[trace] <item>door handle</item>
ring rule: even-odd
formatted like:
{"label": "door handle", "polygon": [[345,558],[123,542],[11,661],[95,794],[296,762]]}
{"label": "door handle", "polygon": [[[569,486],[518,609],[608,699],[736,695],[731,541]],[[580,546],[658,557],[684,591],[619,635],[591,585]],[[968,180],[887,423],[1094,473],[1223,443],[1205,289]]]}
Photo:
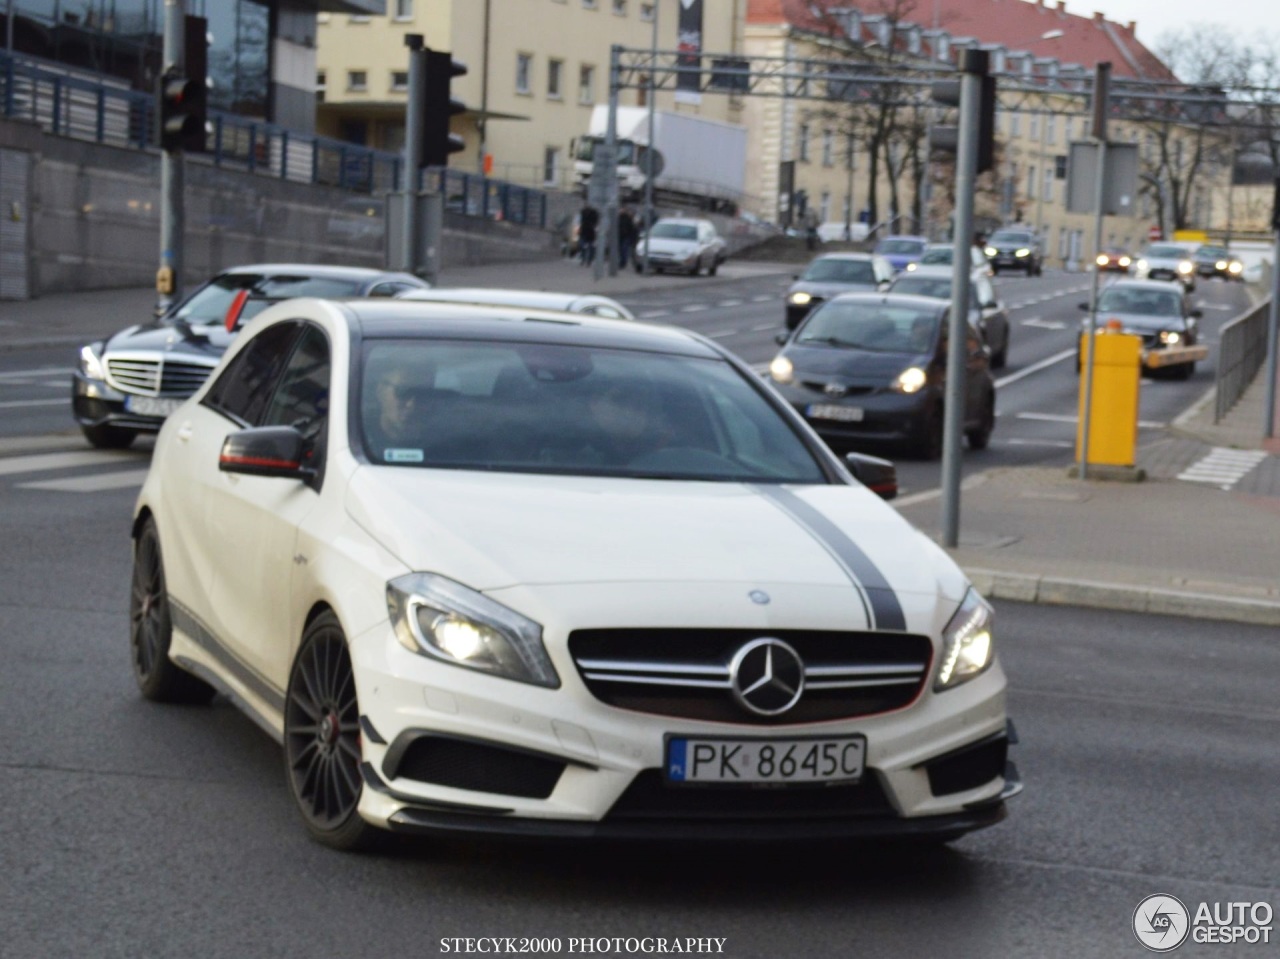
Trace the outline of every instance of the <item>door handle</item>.
{"label": "door handle", "polygon": [[193,434],[193,430],[190,423],[184,423],[178,430],[176,435],[179,440],[185,442],[189,440]]}

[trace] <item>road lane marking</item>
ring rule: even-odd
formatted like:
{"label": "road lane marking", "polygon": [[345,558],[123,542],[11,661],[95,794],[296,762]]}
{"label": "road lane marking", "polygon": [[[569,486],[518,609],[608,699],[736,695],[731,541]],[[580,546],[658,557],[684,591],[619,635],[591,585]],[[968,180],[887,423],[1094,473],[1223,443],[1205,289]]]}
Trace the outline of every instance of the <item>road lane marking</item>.
{"label": "road lane marking", "polygon": [[[1025,412],[1014,413],[1015,418],[1040,421],[1076,424],[1079,418],[1074,415]],[[1155,429],[1164,429],[1169,425],[1163,422],[1138,420],[1137,425],[1142,428]]]}
{"label": "road lane marking", "polygon": [[705,311],[711,308],[709,305],[701,304],[690,304],[681,308],[681,312],[686,313],[691,313]]}
{"label": "road lane marking", "polygon": [[1268,456],[1265,451],[1246,451],[1215,447],[1208,455],[1194,463],[1177,476],[1178,480],[1216,485],[1229,490]]}
{"label": "road lane marking", "polygon": [[781,324],[774,322],[762,324],[750,328],[750,332],[759,332],[778,329],[781,325]]}
{"label": "road lane marking", "polygon": [[1064,321],[1052,320],[1047,320],[1040,317],[1033,317],[1028,319],[1021,321],[1021,325],[1049,330],[1062,330],[1067,328],[1068,324]]}
{"label": "road lane marking", "polygon": [[14,457],[0,460],[0,475],[7,475],[63,469],[89,465],[102,465],[108,462],[127,460],[137,460],[141,457],[136,453],[104,451],[84,451],[76,452],[37,454]]}
{"label": "road lane marking", "polygon": [[133,487],[141,487],[148,473],[148,469],[136,469],[127,471],[99,474],[71,478],[14,484],[21,488],[69,492],[94,492]]}
{"label": "road lane marking", "polygon": [[640,318],[645,319],[670,315],[672,311],[668,310],[652,310],[650,311],[646,311],[639,314]]}
{"label": "road lane marking", "polygon": [[1034,446],[1060,448],[1074,448],[1075,444],[1073,441],[1057,440],[1043,440],[1020,438],[1010,438],[1001,440],[995,441],[996,445]]}
{"label": "road lane marking", "polygon": [[30,400],[10,401],[0,402],[0,409],[7,408],[15,408],[41,406],[63,406],[67,405],[67,401],[65,397],[57,399],[39,400]]}
{"label": "road lane marking", "polygon": [[775,299],[775,295],[757,295],[752,297],[752,302],[762,302],[771,301]]}
{"label": "road lane marking", "polygon": [[717,305],[720,307],[725,308],[742,305],[743,301],[739,299],[730,299],[721,301]]}
{"label": "road lane marking", "polygon": [[1060,352],[1023,369],[995,381],[996,389],[1009,384],[1040,371],[1075,355],[1075,349],[1069,349]]}
{"label": "road lane marking", "polygon": [[721,330],[704,333],[703,335],[709,338],[722,338],[738,334],[740,331],[736,329]]}
{"label": "road lane marking", "polygon": [[65,376],[71,372],[70,367],[54,367],[28,370],[12,371],[0,373],[0,381],[21,381],[31,379],[40,379],[55,375]]}

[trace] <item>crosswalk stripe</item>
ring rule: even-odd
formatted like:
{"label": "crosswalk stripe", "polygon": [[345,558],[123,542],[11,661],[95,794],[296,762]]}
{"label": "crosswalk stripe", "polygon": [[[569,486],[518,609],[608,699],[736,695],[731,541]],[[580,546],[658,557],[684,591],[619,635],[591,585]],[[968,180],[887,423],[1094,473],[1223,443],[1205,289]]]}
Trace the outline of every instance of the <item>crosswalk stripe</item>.
{"label": "crosswalk stripe", "polygon": [[64,397],[56,399],[10,401],[0,402],[0,408],[15,408],[45,406],[63,406],[67,405],[67,399]]}
{"label": "crosswalk stripe", "polygon": [[106,463],[140,459],[140,455],[124,452],[96,451],[73,452],[38,454],[0,459],[0,475],[7,475],[63,469],[89,465],[105,465]]}
{"label": "crosswalk stripe", "polygon": [[19,488],[36,489],[69,492],[93,492],[142,486],[148,472],[147,468],[53,480],[39,481],[16,484]]}

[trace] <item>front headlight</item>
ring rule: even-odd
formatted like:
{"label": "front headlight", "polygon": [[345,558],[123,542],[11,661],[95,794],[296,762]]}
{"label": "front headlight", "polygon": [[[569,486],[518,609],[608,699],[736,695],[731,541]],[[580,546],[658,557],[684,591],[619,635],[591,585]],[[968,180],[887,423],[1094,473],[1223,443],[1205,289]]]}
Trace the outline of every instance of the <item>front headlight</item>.
{"label": "front headlight", "polygon": [[1227,269],[1228,265],[1226,261],[1222,260],[1215,261],[1215,269],[1219,271],[1223,271]]}
{"label": "front headlight", "polygon": [[1119,260],[1119,265],[1126,268],[1129,266],[1131,262],[1130,258],[1126,256],[1122,256]]}
{"label": "front headlight", "polygon": [[989,257],[994,257],[998,255],[998,251],[995,247],[987,246],[984,250],[985,255]]}
{"label": "front headlight", "polygon": [[1182,337],[1177,331],[1161,331],[1159,335],[1160,342],[1165,345],[1175,345],[1181,342]]}
{"label": "front headlight", "polygon": [[1096,257],[1096,261],[1097,265],[1102,266],[1106,266],[1109,261],[1108,255],[1102,254]]}
{"label": "front headlight", "polygon": [[987,669],[994,660],[991,626],[993,615],[992,609],[971,587],[960,606],[944,630],[942,638],[941,664],[934,688],[938,692],[957,686],[979,675]]}
{"label": "front headlight", "polygon": [[812,299],[811,294],[802,291],[798,291],[791,294],[789,298],[790,302],[794,305],[800,306],[808,304]]}
{"label": "front headlight", "polygon": [[1231,261],[1228,266],[1228,272],[1235,274],[1240,274],[1243,270],[1243,265],[1238,261]]}
{"label": "front headlight", "polygon": [[908,271],[914,271],[918,269],[918,263],[912,262],[907,264],[906,269]]}
{"label": "front headlight", "polygon": [[1030,255],[1031,251],[1027,248],[1021,248],[1016,251],[1015,256],[1019,258],[1024,258]]}
{"label": "front headlight", "polygon": [[79,354],[79,368],[82,375],[89,379],[102,380],[106,379],[101,355],[104,344],[99,341],[82,347]]}
{"label": "front headlight", "polygon": [[1189,261],[1180,261],[1177,267],[1178,272],[1185,275],[1191,273],[1194,269],[1194,265]]}
{"label": "front headlight", "polygon": [[398,641],[412,652],[424,654],[446,662],[522,682],[557,689],[561,683],[543,645],[541,626],[503,605],[450,579],[432,573],[412,573],[387,583],[386,597],[389,615]]}
{"label": "front headlight", "polygon": [[902,372],[891,385],[893,390],[907,394],[914,394],[924,387],[927,381],[926,371],[918,367],[910,367]]}
{"label": "front headlight", "polygon": [[777,382],[783,384],[791,383],[794,373],[793,363],[786,356],[780,355],[773,359],[770,365],[769,369],[771,377]]}
{"label": "front headlight", "polygon": [[1149,265],[1145,259],[1139,259],[1136,264],[1137,271],[1143,271],[1147,270]]}

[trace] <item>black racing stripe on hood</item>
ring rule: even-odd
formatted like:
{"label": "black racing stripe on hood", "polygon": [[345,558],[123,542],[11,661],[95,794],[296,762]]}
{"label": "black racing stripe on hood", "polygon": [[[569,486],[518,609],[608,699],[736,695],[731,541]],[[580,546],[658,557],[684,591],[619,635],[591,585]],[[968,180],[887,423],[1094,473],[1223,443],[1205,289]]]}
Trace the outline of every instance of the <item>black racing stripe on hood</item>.
{"label": "black racing stripe on hood", "polygon": [[906,631],[905,615],[895,593],[874,562],[838,527],[820,512],[789,490],[776,485],[760,485],[755,488],[789,515],[823,545],[845,570],[862,598],[864,607],[869,607],[868,619],[873,629]]}

